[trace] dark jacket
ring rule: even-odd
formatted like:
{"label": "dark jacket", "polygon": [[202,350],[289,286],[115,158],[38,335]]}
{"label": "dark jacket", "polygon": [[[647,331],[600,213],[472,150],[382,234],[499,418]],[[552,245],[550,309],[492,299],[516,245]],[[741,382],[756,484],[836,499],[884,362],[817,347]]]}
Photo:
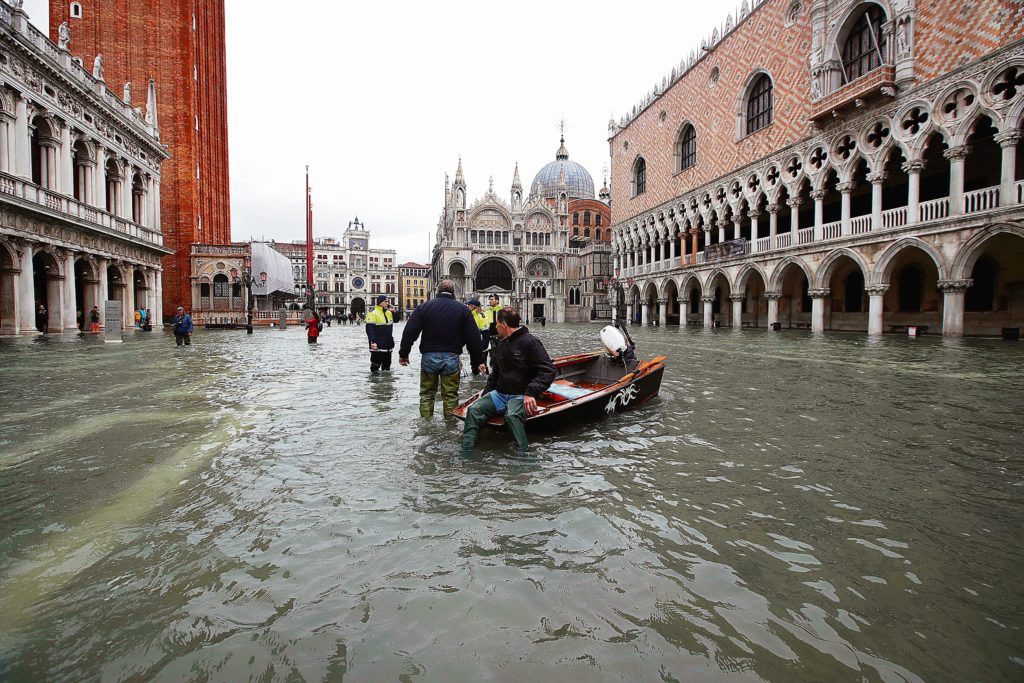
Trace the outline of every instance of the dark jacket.
{"label": "dark jacket", "polygon": [[394,348],[393,329],[393,314],[389,311],[384,311],[380,305],[376,305],[371,312],[366,315],[365,326],[369,344],[377,343],[378,351],[390,351]]}
{"label": "dark jacket", "polygon": [[461,355],[464,345],[469,352],[471,364],[475,366],[484,362],[482,353],[480,333],[467,306],[455,300],[454,295],[447,293],[440,293],[437,297],[416,307],[405,326],[402,336],[399,352],[399,359],[408,358],[413,343],[422,335],[419,347],[420,352],[449,352]]}
{"label": "dark jacket", "polygon": [[513,395],[526,395],[538,398],[546,391],[556,377],[556,371],[554,365],[540,340],[529,332],[525,326],[521,326],[508,337],[499,341],[497,347],[492,353],[491,373],[484,389],[485,393],[496,389],[501,393]]}

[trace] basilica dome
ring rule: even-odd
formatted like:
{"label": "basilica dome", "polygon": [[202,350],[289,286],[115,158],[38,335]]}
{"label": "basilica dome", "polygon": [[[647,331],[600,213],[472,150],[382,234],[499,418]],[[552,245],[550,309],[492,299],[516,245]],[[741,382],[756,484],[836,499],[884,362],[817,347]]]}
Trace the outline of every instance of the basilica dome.
{"label": "basilica dome", "polygon": [[559,149],[556,154],[556,160],[545,165],[536,175],[530,187],[530,193],[531,197],[552,198],[557,198],[560,179],[563,173],[568,199],[593,199],[595,195],[594,183],[591,175],[583,166],[570,160],[563,138]]}

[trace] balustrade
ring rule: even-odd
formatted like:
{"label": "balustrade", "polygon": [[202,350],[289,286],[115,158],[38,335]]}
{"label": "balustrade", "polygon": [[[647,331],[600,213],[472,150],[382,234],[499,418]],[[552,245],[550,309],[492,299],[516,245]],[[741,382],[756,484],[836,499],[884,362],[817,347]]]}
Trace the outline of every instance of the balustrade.
{"label": "balustrade", "polygon": [[919,222],[924,222],[943,219],[949,216],[949,197],[945,197],[937,199],[919,203]]}
{"label": "balustrade", "polygon": [[1024,180],[1016,182],[1016,200],[1018,204],[1024,203]]}
{"label": "balustrade", "polygon": [[841,232],[842,226],[841,221],[836,221],[827,223],[822,226],[822,236],[823,240],[835,239],[841,236]]}
{"label": "balustrade", "polygon": [[872,215],[866,215],[864,216],[859,216],[851,219],[851,233],[855,235],[867,233],[871,231],[872,225]]}
{"label": "balustrade", "polygon": [[790,247],[792,244],[792,232],[777,235],[776,238],[777,241],[776,248],[781,249]]}
{"label": "balustrade", "polygon": [[963,193],[963,212],[965,215],[998,208],[999,191],[1000,187],[996,186]]}
{"label": "balustrade", "polygon": [[899,207],[882,212],[882,227],[887,229],[901,227],[907,224],[907,219],[908,211],[907,207]]}
{"label": "balustrade", "polygon": [[756,242],[756,251],[760,253],[760,252],[769,251],[771,248],[771,237],[764,237],[762,238],[758,238]]}
{"label": "balustrade", "polygon": [[812,243],[814,240],[814,227],[800,229],[797,234],[797,244],[802,245]]}

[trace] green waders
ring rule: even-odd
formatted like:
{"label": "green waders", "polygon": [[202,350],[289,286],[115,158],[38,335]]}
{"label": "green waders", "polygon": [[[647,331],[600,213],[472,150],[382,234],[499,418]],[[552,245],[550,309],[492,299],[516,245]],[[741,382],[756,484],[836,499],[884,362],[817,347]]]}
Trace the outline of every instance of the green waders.
{"label": "green waders", "polygon": [[460,384],[460,371],[447,375],[434,375],[421,371],[420,384],[420,417],[432,417],[434,413],[434,407],[439,384],[441,390],[444,416],[448,417],[458,405],[458,396]]}
{"label": "green waders", "polygon": [[[468,410],[464,428],[461,455],[467,457],[471,455],[478,441],[480,428],[491,418],[499,414],[489,393],[475,402]],[[516,443],[518,456],[523,457],[530,455],[525,427],[526,414],[522,398],[509,399],[506,405],[506,411],[504,416],[505,426],[512,435]]]}

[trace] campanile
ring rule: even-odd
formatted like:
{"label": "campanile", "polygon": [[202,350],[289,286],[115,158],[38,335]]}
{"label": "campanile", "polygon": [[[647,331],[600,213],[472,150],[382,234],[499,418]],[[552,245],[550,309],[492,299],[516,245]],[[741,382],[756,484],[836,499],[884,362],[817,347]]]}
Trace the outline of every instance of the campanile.
{"label": "campanile", "polygon": [[190,243],[230,243],[230,224],[224,0],[49,0],[50,36],[56,42],[60,25],[67,21],[71,32],[70,50],[91,71],[97,54],[102,54],[104,77],[111,90],[120,93],[129,82],[132,104],[144,105],[149,78],[156,82],[161,142],[167,145],[172,156],[162,166],[161,213],[165,244],[176,252],[163,260],[164,311],[169,314],[179,305],[192,306],[189,259]]}

